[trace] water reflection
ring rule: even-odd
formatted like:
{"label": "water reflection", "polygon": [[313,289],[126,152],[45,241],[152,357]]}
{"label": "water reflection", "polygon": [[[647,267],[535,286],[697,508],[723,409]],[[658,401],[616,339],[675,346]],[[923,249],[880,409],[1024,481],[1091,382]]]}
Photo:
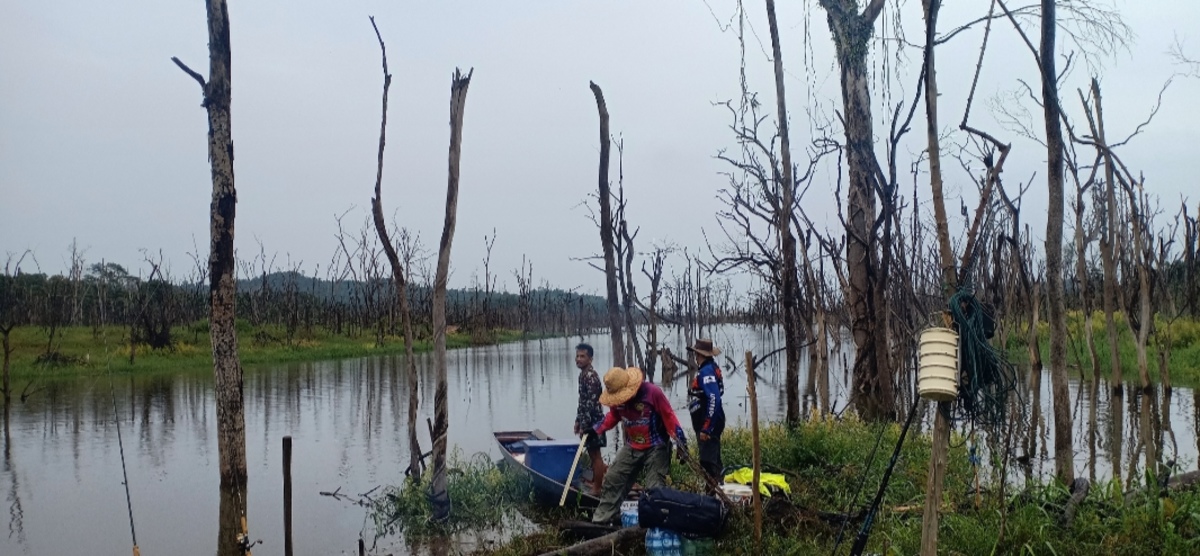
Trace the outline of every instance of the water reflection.
{"label": "water reflection", "polygon": [[[372,545],[373,526],[363,508],[349,501],[320,496],[320,491],[362,494],[379,485],[400,483],[408,462],[406,421],[408,390],[401,356],[248,368],[245,377],[247,449],[251,490],[240,498],[229,492],[211,493],[218,480],[214,398],[210,371],[114,376],[117,409],[124,431],[133,511],[143,554],[211,553],[216,530],[220,553],[240,534],[240,515],[245,511],[252,538],[265,541],[255,552],[282,553],[283,542],[282,436],[293,436],[292,470],[294,539],[297,553],[356,554],[360,535]],[[128,521],[108,376],[40,379],[40,392],[4,415],[4,449],[0,480],[9,519],[8,535],[0,535],[0,554],[127,553]],[[597,368],[607,368],[610,349],[604,334],[459,350],[449,353],[450,442],[463,458],[482,450],[497,459],[492,430],[540,428],[552,436],[565,437],[571,433],[576,395],[575,344],[584,339],[596,348]],[[1116,395],[1108,383],[1071,383],[1075,409],[1077,474],[1100,480],[1135,478],[1158,461],[1176,460],[1183,470],[1195,466],[1200,412],[1195,391],[1180,388],[1143,398],[1135,388]],[[1015,422],[1004,438],[981,438],[979,443],[996,454],[1006,449],[1020,457],[1021,466],[1003,471],[1034,479],[1054,470],[1048,454],[1049,380],[1038,373],[1027,377],[1025,424]],[[745,425],[750,417],[745,395],[744,351],[762,355],[783,347],[779,331],[757,327],[719,326],[706,330],[725,353],[727,412],[732,426]],[[828,373],[812,373],[814,357],[805,352],[800,359],[804,411],[840,411],[847,403],[851,343],[835,337],[828,350]],[[764,420],[780,420],[785,413],[783,353],[758,365],[760,414]],[[678,412],[686,408],[686,369],[660,365],[659,381]],[[418,356],[421,423],[432,415],[433,382],[430,357]],[[406,546],[404,539],[378,539],[374,552],[401,554],[445,549]],[[682,354],[686,333],[662,328],[659,342]],[[427,426],[421,424],[418,436],[424,452],[430,448]],[[470,550],[457,538],[449,551]],[[899,374],[911,378],[911,368]]]}
{"label": "water reflection", "polygon": [[0,477],[8,479],[9,487],[6,491],[6,501],[8,505],[9,520],[8,525],[8,537],[22,547],[26,545],[23,523],[24,513],[21,504],[18,476],[12,457],[13,443],[10,424],[11,416],[11,404],[6,404],[3,413],[4,442],[3,453],[3,465],[0,469]]}

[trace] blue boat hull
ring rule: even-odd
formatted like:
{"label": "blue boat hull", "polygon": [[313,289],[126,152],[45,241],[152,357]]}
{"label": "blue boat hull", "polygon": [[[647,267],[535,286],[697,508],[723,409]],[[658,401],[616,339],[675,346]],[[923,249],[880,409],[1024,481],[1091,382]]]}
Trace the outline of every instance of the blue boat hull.
{"label": "blue boat hull", "polygon": [[[554,439],[537,430],[532,431],[498,431],[493,433],[500,446],[505,462],[513,468],[530,477],[536,500],[557,505],[561,498],[565,486],[563,482],[547,476],[531,468],[525,460],[525,441],[546,441]],[[573,506],[585,508],[593,508],[599,504],[599,499],[590,494],[591,469],[577,469],[573,477],[566,503]]]}

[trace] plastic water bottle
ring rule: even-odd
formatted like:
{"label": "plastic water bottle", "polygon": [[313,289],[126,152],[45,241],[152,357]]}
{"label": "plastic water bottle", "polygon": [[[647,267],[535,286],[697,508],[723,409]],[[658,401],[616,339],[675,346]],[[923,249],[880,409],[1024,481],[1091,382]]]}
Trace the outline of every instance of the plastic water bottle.
{"label": "plastic water bottle", "polygon": [[637,501],[627,501],[622,503],[621,508],[621,517],[622,527],[626,528],[638,526],[639,513]]}
{"label": "plastic water bottle", "polygon": [[646,550],[648,555],[653,556],[682,556],[681,539],[679,535],[675,532],[670,530],[658,528],[652,528],[646,531]]}

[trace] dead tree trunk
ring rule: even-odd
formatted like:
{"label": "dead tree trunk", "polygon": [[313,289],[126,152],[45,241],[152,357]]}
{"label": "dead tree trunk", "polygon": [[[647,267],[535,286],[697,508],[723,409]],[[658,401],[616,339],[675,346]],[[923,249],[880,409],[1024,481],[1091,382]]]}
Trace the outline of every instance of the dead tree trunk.
{"label": "dead tree trunk", "polygon": [[874,231],[876,216],[877,163],[874,151],[873,123],[869,89],[870,75],[867,64],[868,43],[873,33],[874,24],[885,4],[884,0],[872,0],[860,14],[857,0],[820,0],[820,5],[827,11],[829,27],[834,38],[840,70],[849,182],[846,255],[849,280],[847,303],[850,311],[851,327],[856,347],[852,396],[859,412],[868,419],[885,419],[895,415],[894,390],[885,333],[880,324],[880,293],[878,255],[875,250]]}
{"label": "dead tree trunk", "polygon": [[1086,257],[1087,245],[1088,241],[1084,229],[1084,214],[1085,210],[1084,195],[1088,186],[1087,184],[1076,183],[1075,216],[1075,240],[1076,272],[1078,279],[1080,306],[1084,317],[1083,321],[1086,345],[1092,372],[1093,380],[1098,382],[1100,377],[1100,367],[1094,338],[1091,305],[1089,298],[1089,280]]}
{"label": "dead tree trunk", "polygon": [[1185,232],[1183,256],[1184,263],[1185,307],[1188,315],[1195,319],[1197,315],[1198,303],[1200,303],[1200,281],[1197,276],[1200,270],[1197,264],[1197,251],[1200,247],[1200,212],[1195,219],[1189,216],[1186,203],[1181,203]]}
{"label": "dead tree trunk", "polygon": [[1055,437],[1054,436],[1056,476],[1064,484],[1069,485],[1073,483],[1072,419],[1067,372],[1066,348],[1067,336],[1062,253],[1064,214],[1064,147],[1058,91],[1056,65],[1056,0],[1042,0],[1042,11],[1040,56],[1043,106],[1046,131],[1048,186],[1049,197],[1045,245],[1048,309],[1050,325],[1050,358]]}
{"label": "dead tree trunk", "polygon": [[[374,224],[392,271],[396,302],[403,322],[406,362],[406,372],[409,397],[407,431],[409,450],[408,475],[418,482],[421,474],[420,468],[421,452],[417,435],[417,414],[419,398],[413,343],[411,313],[407,298],[407,282],[402,264],[388,233],[381,202],[381,186],[386,137],[388,92],[392,77],[387,68],[386,47],[372,16],[370,19],[380,45],[384,78],[382,97],[381,127],[377,161],[377,172],[374,195],[371,201]],[[393,400],[399,406],[399,400]]]}
{"label": "dead tree trunk", "polygon": [[646,366],[645,370],[650,381],[654,381],[656,366],[659,352],[658,331],[658,304],[661,293],[660,286],[662,277],[663,265],[667,249],[656,247],[651,260],[651,271],[647,271],[645,260],[642,265],[642,272],[648,279],[650,283],[649,305],[641,305],[648,314],[648,327],[646,353]]}
{"label": "dead tree trunk", "polygon": [[6,411],[11,402],[10,367],[10,362],[12,351],[10,338],[10,334],[14,326],[6,325],[0,328],[0,336],[2,336],[3,361],[2,366],[2,383],[1,387],[3,392],[4,404]]}
{"label": "dead tree trunk", "polygon": [[451,502],[447,488],[447,450],[448,418],[446,340],[447,325],[446,318],[446,298],[450,253],[455,229],[459,184],[462,132],[466,97],[473,69],[464,76],[457,68],[452,83],[450,110],[451,133],[449,150],[448,179],[444,226],[439,247],[439,254],[433,292],[432,322],[434,346],[434,362],[437,381],[434,402],[435,417],[433,431],[433,465],[430,497],[434,521],[444,521],[450,517]]}
{"label": "dead tree trunk", "polygon": [[600,207],[600,232],[605,266],[606,282],[607,308],[613,356],[613,366],[625,367],[625,353],[617,289],[616,263],[614,257],[612,219],[609,179],[609,165],[611,142],[609,131],[609,116],[601,88],[595,82],[590,82],[590,87],[595,97],[600,120],[600,156],[598,186],[598,195]]}
{"label": "dead tree trunk", "polygon": [[[1123,392],[1123,381],[1118,342],[1118,334],[1114,317],[1116,309],[1116,281],[1117,209],[1114,162],[1111,153],[1105,150],[1105,185],[1106,189],[1104,215],[1101,220],[1104,226],[1100,247],[1103,270],[1102,300],[1109,347],[1111,379],[1112,391],[1119,395]],[[1100,88],[1097,80],[1093,79],[1091,84],[1096,114],[1097,140],[1100,144],[1107,145],[1105,136],[1103,112]]]}
{"label": "dead tree trunk", "polygon": [[780,241],[782,264],[780,271],[780,285],[783,308],[786,366],[786,421],[795,425],[800,420],[799,379],[800,342],[798,296],[798,271],[796,255],[796,239],[791,229],[792,214],[795,201],[795,183],[792,166],[782,58],[779,34],[775,11],[774,0],[766,0],[767,12],[773,51],[775,85],[777,100],[777,115],[780,140],[781,160],[780,175],[775,177],[779,181],[782,201],[775,215]]}
{"label": "dead tree trunk", "polygon": [[225,0],[207,0],[207,11],[210,64],[208,81],[177,58],[172,59],[179,67],[200,83],[203,91],[203,106],[207,109],[209,126],[209,154],[213,189],[210,210],[210,331],[215,378],[219,471],[222,485],[239,485],[243,492],[246,484],[246,457],[242,369],[238,356],[238,341],[235,328],[236,297],[234,246],[234,225],[236,204],[231,127],[231,60],[229,19]]}
{"label": "dead tree trunk", "polygon": [[1150,236],[1149,205],[1143,194],[1139,195],[1135,191],[1133,182],[1125,184],[1130,206],[1130,218],[1132,222],[1132,246],[1134,251],[1131,256],[1136,268],[1138,280],[1138,315],[1128,314],[1127,319],[1134,335],[1140,384],[1143,393],[1149,393],[1151,389],[1149,376],[1147,348],[1148,336],[1154,325],[1151,301],[1151,277],[1154,254],[1153,238]]}

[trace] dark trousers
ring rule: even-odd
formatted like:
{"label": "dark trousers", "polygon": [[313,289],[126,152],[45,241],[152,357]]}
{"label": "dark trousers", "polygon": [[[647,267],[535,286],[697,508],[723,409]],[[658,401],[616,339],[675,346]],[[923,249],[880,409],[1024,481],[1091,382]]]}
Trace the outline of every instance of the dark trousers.
{"label": "dark trousers", "polygon": [[702,440],[698,440],[699,456],[699,462],[704,471],[719,485],[723,478],[722,472],[723,468],[723,464],[721,456],[721,439],[719,434],[710,435],[710,439],[706,441]]}
{"label": "dark trousers", "polygon": [[693,414],[692,418],[694,431],[697,439],[700,465],[707,475],[719,485],[723,480],[723,463],[721,455],[721,438],[724,428],[724,423],[718,423],[713,428],[708,441],[700,440],[699,434],[704,420],[704,415]]}

